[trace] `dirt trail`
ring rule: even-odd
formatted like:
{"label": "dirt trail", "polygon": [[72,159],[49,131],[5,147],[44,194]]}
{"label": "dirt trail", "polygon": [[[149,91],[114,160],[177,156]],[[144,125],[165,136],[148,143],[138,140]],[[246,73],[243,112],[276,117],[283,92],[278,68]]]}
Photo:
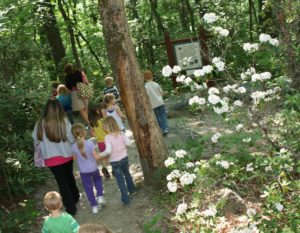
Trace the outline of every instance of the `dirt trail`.
{"label": "dirt trail", "polygon": [[[82,186],[77,167],[77,165],[74,166],[76,170],[76,180],[80,191],[83,195],[78,205],[78,211],[75,217],[79,224],[90,223],[101,223],[107,225],[116,233],[140,233],[144,232],[143,228],[144,224],[150,221],[155,215],[162,211],[155,204],[152,198],[154,194],[149,187],[144,186],[143,181],[143,176],[139,160],[137,149],[135,143],[129,148],[128,155],[129,153],[130,171],[134,180],[138,187],[138,192],[132,195],[131,204],[127,206],[123,206],[120,199],[120,194],[118,187],[114,178],[106,179],[103,176],[104,194],[107,204],[98,214],[92,214],[87,198]],[[169,135],[165,138],[166,142],[169,147],[175,144],[180,145],[180,144],[184,145],[188,139],[195,137],[198,134],[205,134],[210,131],[214,131],[214,128],[207,126],[207,120],[205,128],[199,117],[194,117],[186,114],[179,117],[169,119],[169,126],[170,130]],[[56,184],[51,174],[49,172],[50,181],[34,196],[38,200],[42,201],[43,195],[50,190],[57,190]],[[40,232],[41,224],[38,224],[36,231],[32,232]],[[130,137],[133,140],[131,131],[127,129],[127,133]],[[41,201],[39,205],[41,209],[43,208]],[[44,211],[44,216],[47,214]],[[109,171],[111,172],[110,166]]]}

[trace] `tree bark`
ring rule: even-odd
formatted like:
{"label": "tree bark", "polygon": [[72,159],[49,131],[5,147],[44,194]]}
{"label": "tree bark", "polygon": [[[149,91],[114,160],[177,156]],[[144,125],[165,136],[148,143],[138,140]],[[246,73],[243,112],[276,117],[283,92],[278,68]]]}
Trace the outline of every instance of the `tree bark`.
{"label": "tree bark", "polygon": [[104,36],[106,41],[108,55],[111,66],[120,88],[120,94],[125,107],[129,123],[133,133],[137,146],[146,184],[157,185],[161,183],[161,177],[158,177],[158,172],[163,166],[164,161],[168,155],[168,151],[154,115],[150,102],[145,90],[141,73],[136,57],[133,45],[129,33],[128,25],[125,13],[124,1],[106,0],[99,0],[99,7],[100,15],[103,27]]}
{"label": "tree bark", "polygon": [[60,32],[57,26],[57,23],[53,8],[54,8],[50,0],[44,0],[44,1],[39,4],[43,4],[44,7],[47,7],[47,11],[43,13],[43,32],[45,33],[50,49],[56,69],[59,70],[59,66],[62,60],[65,56],[65,49],[62,40]]}
{"label": "tree bark", "polygon": [[293,86],[298,90],[300,90],[300,70],[299,65],[297,62],[297,53],[295,44],[293,42],[290,28],[286,21],[286,17],[284,9],[284,1],[282,0],[273,0],[273,8],[277,22],[277,23],[281,38],[281,42],[285,45],[285,53],[289,75],[293,81]]}
{"label": "tree bark", "polygon": [[248,0],[249,14],[249,33],[250,41],[253,42],[253,14],[252,12],[253,8],[252,6],[253,4],[252,0]]}
{"label": "tree bark", "polygon": [[80,68],[81,68],[81,63],[78,54],[76,46],[76,42],[74,32],[72,25],[72,23],[70,19],[66,13],[63,6],[62,1],[63,0],[58,0],[58,6],[60,11],[67,26],[67,28],[70,38],[71,45],[72,51],[73,56],[77,67]]}

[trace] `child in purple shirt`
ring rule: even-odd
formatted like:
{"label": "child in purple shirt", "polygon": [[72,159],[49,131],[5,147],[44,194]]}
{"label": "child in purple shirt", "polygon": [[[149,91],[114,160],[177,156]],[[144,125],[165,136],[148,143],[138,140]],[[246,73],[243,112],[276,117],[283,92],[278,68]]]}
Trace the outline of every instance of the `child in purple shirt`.
{"label": "child in purple shirt", "polygon": [[[78,165],[82,182],[89,201],[92,207],[92,213],[98,213],[98,211],[105,202],[103,195],[103,189],[102,180],[98,168],[97,164],[97,160],[101,159],[99,155],[95,150],[94,142],[87,140],[85,140],[86,132],[85,128],[83,124],[77,124],[72,125],[72,133],[76,141],[72,146],[73,153],[77,160]],[[95,196],[93,191],[94,185],[97,191],[97,199]]]}

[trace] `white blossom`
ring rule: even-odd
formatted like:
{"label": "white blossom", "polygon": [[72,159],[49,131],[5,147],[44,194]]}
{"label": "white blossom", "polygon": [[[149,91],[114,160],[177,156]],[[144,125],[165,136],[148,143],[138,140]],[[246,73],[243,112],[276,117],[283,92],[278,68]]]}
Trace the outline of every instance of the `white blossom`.
{"label": "white blossom", "polygon": [[165,77],[170,77],[172,73],[172,68],[168,65],[167,65],[163,67],[162,71],[162,75]]}
{"label": "white blossom", "polygon": [[203,77],[205,75],[205,71],[203,69],[199,69],[194,71],[194,76],[197,77]]}
{"label": "white blossom", "polygon": [[245,91],[247,91],[245,87],[240,87],[236,89],[235,92],[238,93],[243,94],[247,92]]}
{"label": "white blossom", "polygon": [[185,172],[180,178],[180,182],[181,186],[183,186],[187,185],[192,184],[194,180],[196,177],[196,175],[194,174],[190,174],[192,173]]}
{"label": "white blossom", "polygon": [[212,94],[213,95],[209,95],[208,100],[208,102],[214,105],[220,102],[221,100],[219,96]]}
{"label": "white blossom", "polygon": [[176,212],[177,215],[181,215],[185,213],[186,212],[188,207],[186,203],[182,203],[178,205]]}
{"label": "white blossom", "polygon": [[211,87],[208,91],[208,93],[209,95],[220,94],[219,90],[217,88],[213,87]]}
{"label": "white blossom", "polygon": [[260,74],[260,75],[262,79],[262,80],[266,80],[271,79],[272,76],[270,72],[264,72]]}
{"label": "white blossom", "polygon": [[175,152],[175,156],[178,158],[184,158],[185,155],[187,155],[187,152],[184,150],[178,150]]}
{"label": "white blossom", "polygon": [[218,153],[214,155],[215,160],[216,159],[220,159],[221,158],[221,154],[219,153]]}
{"label": "white blossom", "polygon": [[176,169],[174,170],[170,173],[169,173],[166,178],[169,182],[170,181],[177,178],[181,177],[181,172],[178,170]]}
{"label": "white blossom", "polygon": [[238,107],[242,107],[243,103],[243,102],[239,100],[235,100],[233,103],[233,105]]}
{"label": "white blossom", "polygon": [[219,72],[220,71],[224,71],[225,65],[225,63],[221,61],[217,63],[215,63],[215,65]]}
{"label": "white blossom", "polygon": [[275,207],[280,213],[283,209],[283,205],[282,204],[278,202],[278,203],[275,204]]}
{"label": "white blossom", "polygon": [[186,168],[191,168],[195,166],[195,164],[191,162],[187,162],[186,164]]}
{"label": "white blossom", "polygon": [[229,163],[229,162],[225,160],[220,160],[222,161],[218,161],[217,160],[216,165],[218,165],[222,167],[227,170],[228,168],[229,170],[229,168],[232,163]]}
{"label": "white blossom", "polygon": [[189,105],[197,104],[202,105],[204,105],[206,102],[204,98],[201,98],[197,96],[195,96],[189,100]]}
{"label": "white blossom", "polygon": [[261,43],[268,42],[272,39],[270,35],[263,33],[262,32],[259,36],[259,39]]}
{"label": "white blossom", "polygon": [[276,48],[279,44],[279,40],[274,38],[275,39],[272,39],[269,41],[271,45],[276,46]]}
{"label": "white blossom", "polygon": [[250,137],[243,139],[242,141],[246,143],[247,143],[251,142],[252,138]]}
{"label": "white blossom", "polygon": [[175,182],[168,182],[167,185],[168,190],[171,192],[176,192],[178,188],[177,183]]}
{"label": "white blossom", "polygon": [[265,166],[265,171],[268,172],[268,171],[272,171],[272,166],[267,166],[266,168]]}
{"label": "white blossom", "polygon": [[188,77],[182,82],[187,85],[188,85],[194,81],[189,77]]}
{"label": "white blossom", "polygon": [[213,67],[211,65],[207,65],[202,67],[203,71],[207,74],[211,73],[213,71]]}
{"label": "white blossom", "polygon": [[174,74],[175,73],[176,74],[181,71],[181,67],[177,65],[175,65],[172,70]]}
{"label": "white blossom", "polygon": [[180,83],[184,82],[184,81],[186,77],[185,75],[181,75],[176,77],[176,81]]}
{"label": "white blossom", "polygon": [[210,24],[211,23],[215,22],[218,18],[215,13],[205,13],[203,17],[203,18],[205,22]]}
{"label": "white blossom", "polygon": [[216,133],[211,137],[211,140],[213,143],[217,143],[218,139],[222,136],[221,133]]}
{"label": "white blossom", "polygon": [[249,172],[254,171],[253,164],[254,163],[249,163],[248,165],[247,163],[246,170],[247,171]]}
{"label": "white blossom", "polygon": [[206,217],[213,217],[217,214],[217,210],[215,206],[213,205],[211,205],[207,210],[203,211],[203,215]]}
{"label": "white blossom", "polygon": [[222,105],[220,106],[214,106],[213,108],[215,113],[220,114],[218,115],[225,113],[229,111],[229,108],[228,103],[225,98],[224,96],[223,101],[222,99],[219,103]]}
{"label": "white blossom", "polygon": [[255,91],[257,92],[253,92],[251,95],[251,98],[256,101],[256,100],[263,99],[265,98],[266,94],[265,92],[261,91]]}
{"label": "white blossom", "polygon": [[256,73],[251,76],[251,80],[252,82],[256,82],[257,80],[261,80],[261,75],[257,73]]}
{"label": "white blossom", "polygon": [[244,127],[243,124],[238,124],[235,129],[236,129],[237,132],[240,132],[243,127]]}
{"label": "white blossom", "polygon": [[165,167],[168,167],[174,164],[175,164],[175,159],[171,157],[169,157],[164,161]]}
{"label": "white blossom", "polygon": [[248,43],[244,43],[243,47],[244,51],[251,53],[257,51],[259,47],[257,43],[252,43],[254,44]]}

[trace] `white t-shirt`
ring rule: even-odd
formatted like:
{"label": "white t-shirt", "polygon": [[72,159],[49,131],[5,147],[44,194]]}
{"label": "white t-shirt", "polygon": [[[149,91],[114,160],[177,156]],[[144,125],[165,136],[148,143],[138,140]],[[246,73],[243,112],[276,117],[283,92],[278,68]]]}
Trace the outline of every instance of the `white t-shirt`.
{"label": "white t-shirt", "polygon": [[159,84],[153,81],[147,81],[145,84],[146,91],[148,95],[153,109],[160,106],[164,104],[163,98],[162,97],[163,91]]}

